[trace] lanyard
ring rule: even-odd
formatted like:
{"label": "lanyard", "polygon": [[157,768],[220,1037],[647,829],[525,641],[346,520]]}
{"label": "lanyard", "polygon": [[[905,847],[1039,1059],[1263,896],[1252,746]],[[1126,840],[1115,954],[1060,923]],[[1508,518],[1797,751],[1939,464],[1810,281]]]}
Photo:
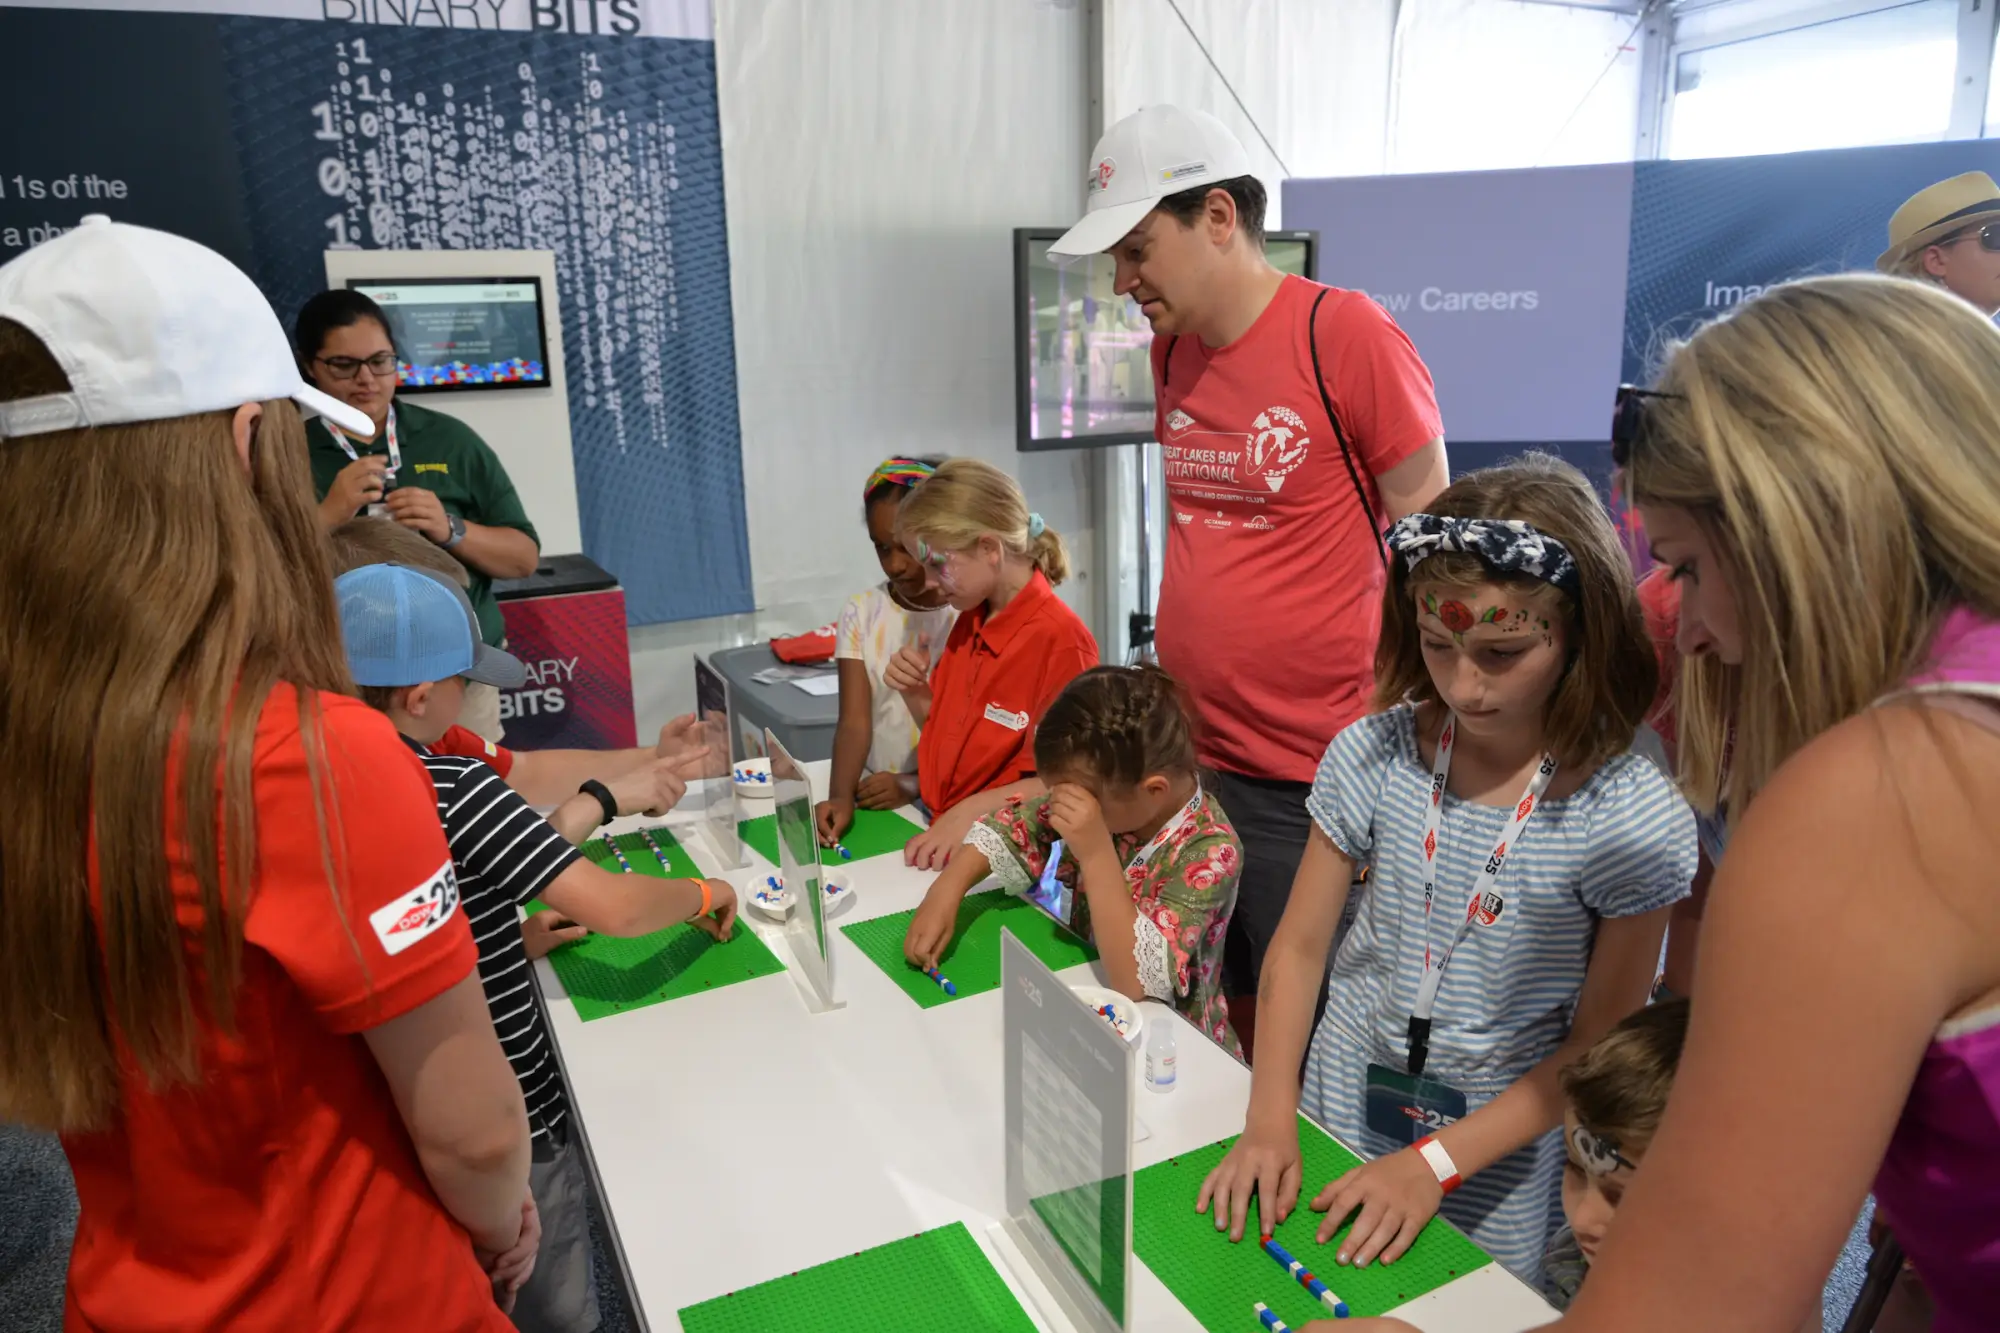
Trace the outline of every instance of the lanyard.
{"label": "lanyard", "polygon": [[[386,481],[392,484],[401,465],[401,457],[397,438],[395,410],[392,406],[386,416],[384,434],[387,457]],[[325,424],[331,436],[351,460],[358,462],[360,455],[343,430],[329,419]]]}
{"label": "lanyard", "polygon": [[1436,893],[1436,858],[1441,828],[1442,803],[1455,742],[1456,714],[1450,715],[1438,738],[1420,848],[1423,857],[1425,926],[1424,973],[1409,1024],[1409,1073],[1419,1076],[1427,1059],[1429,1034],[1437,995],[1450,958],[1475,925],[1492,925],[1504,910],[1505,896],[1498,888],[1499,875],[1511,848],[1516,844],[1557,769],[1556,756],[1545,752],[1515,808],[1514,813],[1475,881],[1464,917],[1440,956],[1433,960],[1429,924]]}
{"label": "lanyard", "polygon": [[1202,789],[1198,779],[1196,789],[1188,803],[1128,860],[1126,871],[1128,880],[1146,864],[1154,854],[1194,818],[1203,798]]}

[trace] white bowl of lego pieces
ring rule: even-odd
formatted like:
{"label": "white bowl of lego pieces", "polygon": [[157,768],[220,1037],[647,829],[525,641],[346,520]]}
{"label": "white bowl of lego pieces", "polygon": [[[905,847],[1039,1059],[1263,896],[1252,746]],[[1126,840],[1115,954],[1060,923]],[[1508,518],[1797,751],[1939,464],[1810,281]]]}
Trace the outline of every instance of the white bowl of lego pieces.
{"label": "white bowl of lego pieces", "polygon": [[1144,1024],[1144,1015],[1140,1007],[1128,997],[1112,989],[1091,985],[1073,985],[1070,990],[1130,1043],[1136,1044]]}
{"label": "white bowl of lego pieces", "polygon": [[[777,876],[766,876],[752,881],[747,890],[747,900],[753,909],[770,918],[781,920],[788,916],[797,900],[792,892]],[[856,897],[850,877],[844,871],[828,870],[823,873],[822,886],[824,915],[831,917]]]}
{"label": "white bowl of lego pieces", "polygon": [[756,757],[734,764],[733,777],[735,788],[739,795],[753,799],[772,799],[774,792],[771,761],[765,757]]}

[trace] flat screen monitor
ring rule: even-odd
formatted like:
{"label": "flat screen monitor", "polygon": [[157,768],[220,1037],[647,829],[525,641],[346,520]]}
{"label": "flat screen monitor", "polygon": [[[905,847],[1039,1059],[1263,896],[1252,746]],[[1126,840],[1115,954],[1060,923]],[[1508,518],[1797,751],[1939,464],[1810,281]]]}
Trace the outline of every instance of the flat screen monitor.
{"label": "flat screen monitor", "polygon": [[[1017,446],[1024,451],[1146,442],[1154,438],[1154,398],[1150,362],[1153,332],[1133,301],[1114,292],[1114,264],[1109,254],[1059,262],[1048,255],[1048,247],[1063,234],[1060,228],[1033,228],[1014,231],[1015,266]],[[1317,231],[1266,233],[1266,256],[1280,271],[1310,278],[1316,273]]]}
{"label": "flat screen monitor", "polygon": [[540,278],[526,277],[464,278],[348,279],[347,286],[370,297],[384,310],[399,357],[398,391],[417,393],[551,387]]}

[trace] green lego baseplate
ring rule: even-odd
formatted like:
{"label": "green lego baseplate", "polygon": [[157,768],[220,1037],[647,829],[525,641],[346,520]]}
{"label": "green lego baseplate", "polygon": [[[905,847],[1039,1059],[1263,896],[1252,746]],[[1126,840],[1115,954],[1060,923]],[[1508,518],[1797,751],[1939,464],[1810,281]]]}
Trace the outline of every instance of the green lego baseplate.
{"label": "green lego baseplate", "polygon": [[[919,826],[896,812],[857,810],[852,828],[840,840],[857,862],[892,853],[901,853],[911,839],[922,831]],[[743,843],[757,852],[774,867],[780,864],[775,815],[766,815],[739,823],[739,830]],[[821,856],[830,869],[845,863],[838,853],[829,849]]]}
{"label": "green lego baseplate", "polygon": [[952,1223],[681,1309],[678,1313],[684,1333],[929,1333],[1035,1333],[1035,1325],[962,1223]]}
{"label": "green lego baseplate", "polygon": [[[1236,1140],[1232,1137],[1141,1170],[1134,1177],[1134,1248],[1138,1256],[1210,1333],[1234,1333],[1258,1327],[1251,1307],[1260,1300],[1294,1329],[1331,1314],[1260,1245],[1257,1233],[1259,1214],[1253,1203],[1241,1243],[1216,1230],[1212,1212],[1198,1215],[1194,1206],[1202,1182]],[[1404,1256],[1386,1265],[1377,1260],[1366,1268],[1340,1267],[1334,1259],[1352,1224],[1348,1221],[1324,1247],[1314,1239],[1323,1216],[1306,1205],[1325,1185],[1359,1164],[1361,1160],[1301,1115],[1298,1122],[1302,1159],[1301,1196],[1291,1215],[1274,1231],[1275,1240],[1361,1317],[1383,1314],[1492,1262],[1482,1250],[1442,1218],[1434,1218]]]}
{"label": "green lego baseplate", "polygon": [[[617,938],[593,933],[557,948],[548,956],[581,1020],[590,1021],[784,970],[782,965],[745,921],[738,920],[727,943],[718,942],[694,925],[680,924],[637,938]],[[700,870],[674,836],[663,827],[589,841],[579,850],[607,871],[663,878],[702,878]],[[531,914],[546,908],[538,899],[527,906]]]}
{"label": "green lego baseplate", "polygon": [[1001,978],[1000,931],[1003,926],[1045,964],[1055,971],[1096,960],[1097,950],[1024,899],[995,890],[968,894],[959,906],[953,939],[940,960],[938,971],[952,982],[956,995],[947,994],[939,983],[906,962],[902,948],[914,910],[842,926],[842,930],[853,943],[919,1005],[927,1008],[1000,987]]}

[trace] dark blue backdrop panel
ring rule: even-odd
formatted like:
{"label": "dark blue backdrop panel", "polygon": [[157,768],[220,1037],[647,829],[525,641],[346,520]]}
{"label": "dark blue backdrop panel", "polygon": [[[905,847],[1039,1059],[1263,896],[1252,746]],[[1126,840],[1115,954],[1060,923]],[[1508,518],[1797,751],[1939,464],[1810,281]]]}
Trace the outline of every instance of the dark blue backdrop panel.
{"label": "dark blue backdrop panel", "polygon": [[1623,377],[1639,383],[1650,377],[1665,344],[1772,283],[1809,275],[1869,269],[1886,245],[1888,219],[1907,198],[1930,184],[1967,171],[1983,170],[2000,176],[2000,141],[1986,140],[1850,149],[1757,157],[1641,162],[1635,172],[1624,336]]}
{"label": "dark blue backdrop panel", "polygon": [[231,131],[222,52],[211,17],[194,15],[0,8],[0,49],[11,56],[0,82],[0,123],[10,127],[0,182],[0,263],[94,213],[195,238],[247,268],[251,256]]}
{"label": "dark blue backdrop panel", "polygon": [[[742,481],[713,43],[219,18],[255,275],[286,319],[324,282],[322,251],[336,245],[405,249],[544,249],[556,252],[576,480],[585,552],[623,581],[633,624],[738,613],[753,608]],[[114,31],[125,14],[98,20]]]}

